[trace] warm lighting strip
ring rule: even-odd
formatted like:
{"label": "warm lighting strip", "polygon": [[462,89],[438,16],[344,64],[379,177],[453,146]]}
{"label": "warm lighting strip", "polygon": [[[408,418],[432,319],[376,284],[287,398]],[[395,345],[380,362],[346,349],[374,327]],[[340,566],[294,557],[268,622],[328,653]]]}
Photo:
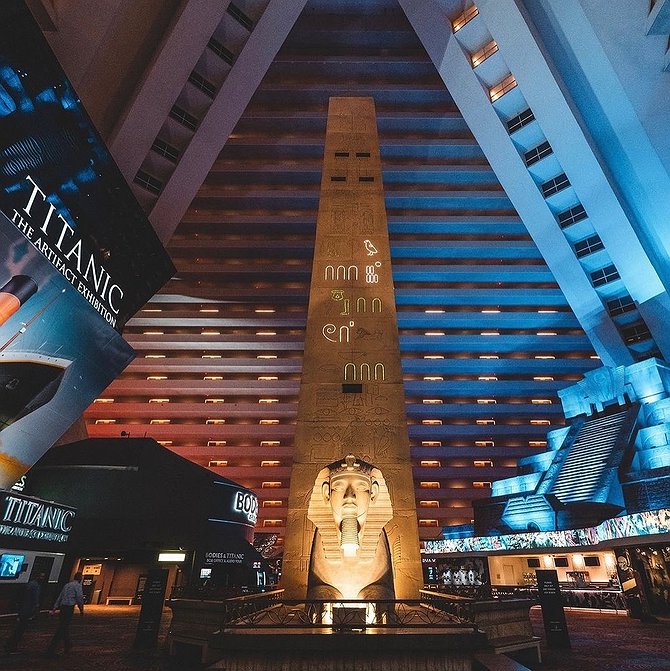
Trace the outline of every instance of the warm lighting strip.
{"label": "warm lighting strip", "polygon": [[517,86],[516,78],[511,74],[508,76],[498,84],[490,89],[489,94],[491,102],[493,103],[509,91]]}
{"label": "warm lighting strip", "polygon": [[474,5],[472,5],[452,21],[452,28],[454,33],[457,32],[478,15],[478,8]]}
{"label": "warm lighting strip", "polygon": [[488,58],[499,50],[498,46],[495,41],[492,41],[484,47],[471,55],[471,59],[472,67],[475,68],[482,63]]}

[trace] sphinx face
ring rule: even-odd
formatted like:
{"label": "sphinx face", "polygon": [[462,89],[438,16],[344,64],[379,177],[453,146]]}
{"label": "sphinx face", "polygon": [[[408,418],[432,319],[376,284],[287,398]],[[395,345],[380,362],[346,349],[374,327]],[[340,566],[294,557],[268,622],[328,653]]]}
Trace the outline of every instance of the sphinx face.
{"label": "sphinx face", "polygon": [[331,476],[329,485],[325,482],[324,495],[330,504],[336,526],[340,529],[343,518],[357,518],[359,529],[364,526],[370,504],[374,499],[378,490],[378,485],[367,474],[355,471],[340,472]]}

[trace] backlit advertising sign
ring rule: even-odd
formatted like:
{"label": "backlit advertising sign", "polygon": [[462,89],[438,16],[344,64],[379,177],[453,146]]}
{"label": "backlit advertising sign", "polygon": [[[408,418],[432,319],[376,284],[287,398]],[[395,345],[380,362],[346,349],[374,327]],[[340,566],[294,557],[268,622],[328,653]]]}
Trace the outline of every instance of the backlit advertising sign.
{"label": "backlit advertising sign", "polygon": [[93,125],[23,0],[3,0],[0,4],[0,487],[10,488],[73,423],[100,392],[127,366],[135,354],[119,334],[125,323],[174,272],[174,267]]}
{"label": "backlit advertising sign", "polygon": [[4,0],[0,5],[0,209],[24,236],[89,303],[109,325],[120,331],[125,323],[174,272],[174,267],[86,113],[81,103],[22,0]]}
{"label": "backlit advertising sign", "polygon": [[44,501],[36,498],[19,495],[9,491],[0,491],[0,535],[19,538],[23,541],[28,540],[67,543],[77,511],[73,508],[49,501]]}
{"label": "backlit advertising sign", "polygon": [[257,496],[253,492],[230,481],[214,481],[213,495],[211,509],[216,514],[209,519],[210,522],[217,522],[244,526],[253,529],[257,521],[259,504]]}
{"label": "backlit advertising sign", "polygon": [[96,312],[75,286],[44,257],[4,214],[0,213],[0,488],[10,488],[75,421],[92,401],[126,366],[134,356],[133,350],[113,327]]}

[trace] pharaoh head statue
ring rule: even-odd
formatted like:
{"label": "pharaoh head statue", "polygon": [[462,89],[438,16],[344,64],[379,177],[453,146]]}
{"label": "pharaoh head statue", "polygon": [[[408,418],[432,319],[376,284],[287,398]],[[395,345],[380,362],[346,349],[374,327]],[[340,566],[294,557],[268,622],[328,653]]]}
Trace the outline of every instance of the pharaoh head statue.
{"label": "pharaoh head statue", "polygon": [[377,542],[382,528],[393,516],[387,487],[381,472],[372,465],[350,454],[322,469],[318,474],[309,504],[308,517],[318,528],[323,542],[326,556],[333,560],[339,560],[345,557],[371,558],[374,554]]}

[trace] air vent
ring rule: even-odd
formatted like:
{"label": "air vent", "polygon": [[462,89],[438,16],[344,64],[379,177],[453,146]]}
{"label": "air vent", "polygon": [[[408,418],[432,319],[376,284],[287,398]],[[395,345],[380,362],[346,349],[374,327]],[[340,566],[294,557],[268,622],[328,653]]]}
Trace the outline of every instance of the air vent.
{"label": "air vent", "polygon": [[581,258],[601,250],[604,249],[604,244],[598,235],[594,235],[575,243],[574,247],[577,258]]}
{"label": "air vent", "polygon": [[531,109],[527,108],[526,110],[511,118],[506,123],[508,132],[510,135],[514,133],[529,124],[536,120]]}
{"label": "air vent", "polygon": [[620,278],[620,276],[615,266],[612,264],[591,273],[590,276],[594,287],[598,287],[614,281]]}
{"label": "air vent", "polygon": [[574,224],[587,218],[587,214],[584,208],[581,204],[578,204],[565,211],[558,214],[557,219],[559,226],[564,229]]}
{"label": "air vent", "polygon": [[570,186],[570,183],[565,172],[542,184],[541,189],[544,197],[547,198],[561,191]]}
{"label": "air vent", "polygon": [[607,301],[607,308],[610,315],[614,317],[625,313],[634,310],[636,306],[633,300],[629,295],[625,295],[625,296],[613,299]]}
{"label": "air vent", "polygon": [[206,79],[196,71],[192,71],[189,76],[188,81],[210,98],[214,98],[216,94],[216,89],[215,85]]}
{"label": "air vent", "polygon": [[553,151],[548,141],[547,140],[524,154],[524,159],[527,167],[529,167],[547,156],[551,155]]}

